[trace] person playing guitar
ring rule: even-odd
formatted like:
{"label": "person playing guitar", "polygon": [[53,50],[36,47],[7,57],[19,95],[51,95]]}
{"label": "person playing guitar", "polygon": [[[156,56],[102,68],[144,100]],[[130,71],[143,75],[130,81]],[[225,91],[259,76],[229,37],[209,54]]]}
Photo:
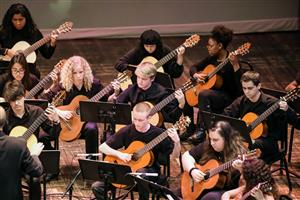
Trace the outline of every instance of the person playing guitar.
{"label": "person playing guitar", "polygon": [[[228,169],[226,173],[224,170],[221,174],[215,174],[219,176],[217,185],[208,186],[212,189],[205,190],[201,193],[196,190],[196,185],[201,183],[206,184],[206,171],[201,171],[201,167],[197,167],[197,163],[204,166],[208,164],[213,159],[221,163],[224,163],[232,160],[245,153],[246,151],[243,145],[242,139],[239,133],[232,128],[228,122],[223,121],[219,121],[214,123],[209,129],[209,140],[199,144],[191,149],[190,151],[186,151],[182,156],[182,163],[184,171],[190,176],[191,181],[185,182],[184,185],[182,181],[181,189],[176,191],[177,195],[183,197],[183,199],[219,200],[221,197],[223,192],[226,190],[238,187],[239,175],[239,171],[231,168]],[[190,197],[190,193],[195,193],[195,198]],[[208,168],[214,168],[214,166],[205,166]],[[197,195],[200,193],[200,196]],[[231,165],[227,166],[230,167]]]}
{"label": "person playing guitar", "polygon": [[[135,105],[133,109],[133,115],[132,119],[133,123],[121,129],[108,140],[104,143],[99,146],[99,151],[105,154],[110,156],[114,156],[126,163],[133,159],[133,154],[124,153],[117,150],[123,147],[127,148],[132,142],[136,141],[140,141],[144,143],[148,143],[165,131],[160,128],[151,125],[149,122],[150,116],[149,118],[148,114],[151,108],[148,103],[142,102]],[[168,137],[164,140],[155,146],[152,151],[154,159],[151,165],[137,170],[137,172],[150,173],[160,173],[160,165],[158,161],[158,157],[161,156],[164,158],[169,155],[172,151],[179,152],[180,150],[180,141],[175,128],[170,128],[172,129],[168,129]],[[101,182],[96,182],[92,185],[92,189],[94,194],[98,200],[104,198],[103,189],[104,184]],[[149,200],[149,194],[140,186],[138,186],[139,194],[139,199],[145,200]]]}
{"label": "person playing guitar", "polygon": [[[39,97],[48,99],[49,101],[61,90],[65,90],[66,94],[63,101],[63,105],[69,105],[76,96],[82,95],[88,98],[94,97],[97,93],[103,89],[103,86],[100,81],[93,76],[91,68],[87,60],[82,57],[78,56],[72,56],[65,62],[61,70],[60,75],[60,79],[59,83],[52,85],[46,92]],[[82,125],[79,135],[80,138],[84,138],[86,142],[86,153],[97,153],[99,144],[99,137],[97,124],[92,122],[87,122]],[[58,115],[65,121],[61,123],[64,123],[71,119],[73,115],[73,111],[69,110],[61,110],[57,108]],[[106,94],[102,99],[97,100],[105,101],[109,98]],[[119,84],[114,83],[114,87],[116,90],[119,88]],[[113,98],[113,93],[109,99]]]}
{"label": "person playing guitar", "polygon": [[[237,57],[232,54],[229,54],[227,48],[232,39],[233,31],[223,26],[214,27],[208,40],[207,46],[207,50],[209,55],[200,62],[193,65],[190,69],[190,75],[194,78],[201,82],[205,82],[208,74],[202,72],[208,65],[212,65],[217,66],[221,63],[229,56],[230,63],[229,61],[217,74],[222,83],[218,87],[214,87],[210,89],[204,89],[200,91],[195,100],[196,104],[190,106],[194,106],[198,104],[199,110],[210,111],[219,113],[237,97],[241,95],[241,91],[239,83],[240,72],[240,68],[239,63]],[[195,135],[191,138],[193,143],[198,143],[204,138],[204,128],[203,121],[199,115],[198,116],[197,130]],[[188,95],[186,98],[190,98]]]}
{"label": "person playing guitar", "polygon": [[[249,122],[254,121],[250,119],[253,117],[247,119],[248,113],[253,113],[259,116],[263,113],[275,103],[279,105],[279,109],[277,109],[268,116],[267,116],[262,125],[263,133],[257,138],[253,139],[253,143],[252,148],[254,149],[258,148],[262,151],[261,159],[268,163],[269,160],[274,153],[279,151],[277,141],[281,139],[285,131],[287,121],[291,124],[295,125],[296,129],[300,127],[300,122],[295,113],[288,105],[286,101],[282,100],[278,101],[275,97],[265,94],[261,91],[260,74],[256,72],[252,71],[247,71],[242,75],[241,80],[241,84],[243,89],[244,95],[238,98],[230,105],[224,109],[224,114],[232,117],[239,118],[243,118],[244,121]],[[256,127],[248,127],[252,129]],[[254,129],[252,132],[256,130]]]}
{"label": "person playing guitar", "polygon": [[[117,99],[117,103],[130,103],[132,107],[138,103],[143,101],[147,101],[152,104],[156,104],[166,98],[170,93],[167,89],[162,86],[154,81],[155,76],[157,71],[155,67],[152,63],[146,62],[139,65],[135,71],[137,78],[137,84],[132,85],[120,94]],[[162,109],[162,114],[164,119],[169,122],[176,122],[182,114],[182,110],[185,104],[184,96],[181,90],[178,90],[175,94],[176,100],[172,101]]]}
{"label": "person playing guitar", "polygon": [[242,175],[240,182],[240,187],[232,190],[226,191],[222,196],[221,200],[240,200],[253,199],[260,200],[262,199],[267,200],[271,200],[278,199],[278,193],[276,185],[272,175],[270,166],[266,164],[263,160],[255,158],[256,159],[247,159],[233,166],[240,171]]}
{"label": "person playing guitar", "polygon": [[[25,41],[32,44],[39,40],[43,38],[42,34],[39,30],[34,22],[28,9],[26,6],[20,3],[12,4],[5,14],[0,29],[0,55],[9,55],[7,56],[12,57],[17,53],[11,49],[17,42],[21,41]],[[59,34],[53,33],[49,42],[39,48],[38,50],[42,55],[44,57],[48,59],[53,55],[56,45],[56,40]],[[40,78],[40,72],[36,67],[35,63],[29,65],[30,72]],[[1,64],[6,66],[8,63],[2,62]]]}

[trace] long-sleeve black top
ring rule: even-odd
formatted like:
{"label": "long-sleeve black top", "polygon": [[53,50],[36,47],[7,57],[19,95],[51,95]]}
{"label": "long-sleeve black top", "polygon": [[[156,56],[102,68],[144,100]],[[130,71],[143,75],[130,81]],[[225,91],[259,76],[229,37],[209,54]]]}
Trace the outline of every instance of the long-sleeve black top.
{"label": "long-sleeve black top", "polygon": [[[5,133],[9,134],[12,129],[17,126],[23,126],[27,128],[29,128],[40,115],[44,113],[43,109],[37,106],[36,106],[25,104],[25,114],[20,118],[16,116],[11,108],[10,107],[7,111],[7,122],[3,129]],[[53,123],[47,119],[46,121],[42,123],[41,127],[46,133],[55,138],[58,138],[61,128],[60,123],[57,124]],[[39,130],[38,130],[34,133],[37,138],[39,138]]]}
{"label": "long-sleeve black top", "polygon": [[[120,72],[122,72],[127,69],[128,64],[136,65],[140,64],[143,59],[148,56],[151,56],[159,60],[172,51],[167,47],[165,45],[162,49],[161,54],[159,51],[155,51],[151,54],[144,50],[141,50],[141,48],[136,48],[131,50],[119,59],[115,65],[115,69],[119,71]],[[181,65],[177,64],[177,60],[176,58],[177,57],[173,58],[165,64],[163,66],[164,72],[170,75],[171,78],[176,78],[180,77],[183,72],[183,65]]]}
{"label": "long-sleeve black top", "polygon": [[[257,102],[252,102],[244,95],[238,98],[230,105],[224,109],[224,114],[233,117],[237,118],[241,118],[249,112],[253,112],[259,116],[275,103],[278,101],[275,97],[262,93],[259,99]],[[277,140],[281,139],[283,136],[283,131],[286,126],[287,121],[288,122],[294,125],[299,128],[300,126],[300,122],[295,113],[290,107],[285,113],[282,109],[278,109],[271,114],[265,121],[267,125],[268,129],[268,136],[269,136]]]}
{"label": "long-sleeve black top", "polygon": [[[43,38],[43,36],[41,32],[37,29],[36,28],[32,34],[26,34],[24,30],[14,30],[12,34],[7,34],[3,31],[0,31],[0,55],[3,55],[6,48],[11,49],[17,42],[21,41],[25,41],[29,43],[31,45],[39,40]],[[55,49],[55,45],[54,47],[51,46],[49,42],[48,42],[36,50],[37,55],[39,51],[42,55],[42,56],[48,59],[53,55]],[[37,73],[36,65],[35,63],[33,64],[29,64],[29,68],[31,73],[35,74],[39,79],[41,74]],[[8,62],[2,62],[1,65],[8,65]]]}
{"label": "long-sleeve black top", "polygon": [[[143,101],[147,101],[155,105],[165,99],[170,93],[167,89],[157,83],[153,82],[152,83],[151,87],[146,90],[143,90],[136,84],[130,86],[118,96],[117,101],[119,103],[130,103],[132,108],[138,103]],[[176,122],[176,120],[180,117],[182,113],[182,108],[181,110],[178,106],[178,101],[175,99],[172,101],[161,110],[162,113],[165,121],[170,122]]]}
{"label": "long-sleeve black top", "polygon": [[[242,90],[240,82],[241,73],[239,69],[235,73],[232,65],[229,61],[217,74],[218,75],[222,78],[223,82],[221,88],[215,90],[220,90],[225,92],[233,99],[234,99],[242,95]],[[216,56],[208,56],[200,62],[190,67],[190,75],[192,76],[196,73],[200,71],[204,70],[204,68],[210,64],[214,65],[216,68],[221,62],[218,61]]]}

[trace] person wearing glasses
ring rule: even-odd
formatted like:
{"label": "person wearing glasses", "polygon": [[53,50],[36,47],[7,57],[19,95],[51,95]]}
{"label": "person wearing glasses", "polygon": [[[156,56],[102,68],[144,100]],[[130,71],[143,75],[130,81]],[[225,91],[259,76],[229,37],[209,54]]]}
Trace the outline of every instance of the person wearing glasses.
{"label": "person wearing glasses", "polygon": [[38,85],[39,80],[37,77],[29,72],[28,65],[25,57],[23,53],[19,53],[12,57],[12,58],[9,64],[9,70],[7,73],[0,75],[0,96],[2,96],[5,83],[9,81],[16,80],[20,81],[24,86],[26,91],[30,91],[37,83]]}

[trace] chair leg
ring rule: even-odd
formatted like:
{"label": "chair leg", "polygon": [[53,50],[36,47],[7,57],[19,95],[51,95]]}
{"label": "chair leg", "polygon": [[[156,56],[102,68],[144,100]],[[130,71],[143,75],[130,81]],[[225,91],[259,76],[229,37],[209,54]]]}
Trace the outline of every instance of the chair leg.
{"label": "chair leg", "polygon": [[283,156],[282,160],[284,165],[285,170],[288,184],[289,190],[290,193],[292,190],[292,186],[290,178],[290,175],[287,162],[286,158]]}
{"label": "chair leg", "polygon": [[292,149],[293,145],[293,141],[294,133],[295,129],[294,126],[292,126],[291,131],[289,145],[288,156],[288,160],[289,164],[291,161]]}

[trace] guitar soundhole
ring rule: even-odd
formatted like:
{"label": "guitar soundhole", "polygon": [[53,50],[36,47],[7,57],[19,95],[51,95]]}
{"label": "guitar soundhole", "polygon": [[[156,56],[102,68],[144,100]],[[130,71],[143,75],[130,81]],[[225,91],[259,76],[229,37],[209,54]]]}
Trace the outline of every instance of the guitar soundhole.
{"label": "guitar soundhole", "polygon": [[205,173],[204,180],[208,180],[210,177],[210,172],[208,171],[206,172]]}
{"label": "guitar soundhole", "polygon": [[133,153],[132,157],[131,158],[132,161],[138,161],[139,157],[137,153]]}

